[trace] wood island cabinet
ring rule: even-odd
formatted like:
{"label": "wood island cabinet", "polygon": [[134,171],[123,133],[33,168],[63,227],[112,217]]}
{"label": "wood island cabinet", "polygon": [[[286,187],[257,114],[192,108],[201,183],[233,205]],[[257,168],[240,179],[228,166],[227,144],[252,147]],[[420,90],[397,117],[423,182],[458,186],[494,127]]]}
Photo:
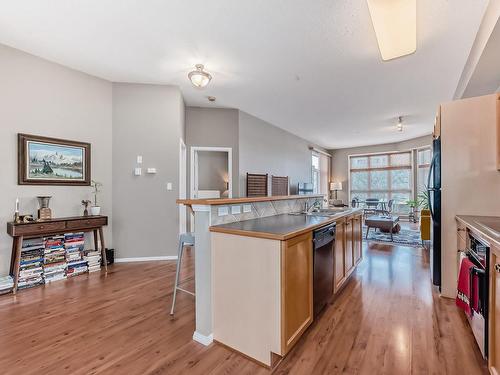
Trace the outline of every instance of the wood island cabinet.
{"label": "wood island cabinet", "polygon": [[282,346],[281,355],[285,355],[293,346],[307,328],[313,322],[313,266],[312,233],[308,233],[282,242],[281,251],[281,320],[282,326],[281,330],[282,336],[281,344]]}
{"label": "wood island cabinet", "polygon": [[[263,236],[213,232],[211,236],[213,305],[213,336],[214,340],[242,353],[271,368],[275,365],[277,356],[282,358],[290,351],[314,320],[314,266],[313,233],[315,227],[283,238],[267,238]],[[333,266],[333,297],[346,283],[361,259],[361,215],[357,212],[350,212],[335,220],[336,224],[335,246],[333,250],[334,259]],[[321,225],[329,225],[330,221],[326,221]]]}
{"label": "wood island cabinet", "polygon": [[344,261],[345,253],[345,239],[346,219],[341,219],[336,222],[336,234],[334,254],[334,293],[338,292],[343,284],[345,280],[345,259]]}
{"label": "wood island cabinet", "polygon": [[362,259],[362,215],[355,215],[353,219],[353,247],[354,265],[357,265]]}
{"label": "wood island cabinet", "polygon": [[334,293],[337,293],[342,287],[354,270],[356,266],[362,259],[362,215],[355,215],[340,219],[336,221],[336,236],[334,254]]}
{"label": "wood island cabinet", "polygon": [[354,266],[353,247],[354,238],[353,237],[353,216],[346,218],[345,242],[344,254],[345,264],[345,270],[344,272],[347,277],[350,274]]}

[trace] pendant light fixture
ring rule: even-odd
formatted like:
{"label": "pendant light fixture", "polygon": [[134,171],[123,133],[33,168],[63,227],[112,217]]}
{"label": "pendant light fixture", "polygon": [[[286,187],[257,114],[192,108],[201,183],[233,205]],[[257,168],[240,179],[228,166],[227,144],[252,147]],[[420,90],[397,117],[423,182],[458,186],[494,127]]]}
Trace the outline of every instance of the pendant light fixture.
{"label": "pendant light fixture", "polygon": [[368,6],[382,59],[385,61],[404,56],[412,53],[416,51],[417,44],[416,29],[416,0],[367,0]]}
{"label": "pendant light fixture", "polygon": [[204,65],[202,64],[196,64],[195,66],[196,70],[192,71],[188,74],[188,77],[193,85],[194,86],[201,89],[207,86],[211,80],[213,78],[212,77],[209,73],[204,70]]}
{"label": "pendant light fixture", "polygon": [[402,132],[403,128],[403,120],[402,116],[400,116],[398,117],[397,130],[400,132]]}

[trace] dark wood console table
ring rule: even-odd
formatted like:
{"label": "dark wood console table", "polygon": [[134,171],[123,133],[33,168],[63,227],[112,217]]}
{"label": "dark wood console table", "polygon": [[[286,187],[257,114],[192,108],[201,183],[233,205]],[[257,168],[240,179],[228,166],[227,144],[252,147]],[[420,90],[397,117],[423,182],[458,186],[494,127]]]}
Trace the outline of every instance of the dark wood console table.
{"label": "dark wood console table", "polygon": [[27,223],[17,223],[11,222],[7,223],[7,232],[13,239],[10,272],[13,276],[14,281],[13,294],[17,292],[22,244],[24,238],[32,238],[56,235],[72,232],[93,232],[95,250],[98,250],[100,239],[101,253],[106,273],[107,271],[107,263],[103,231],[103,227],[108,224],[108,216],[81,216],[75,217],[58,218]]}

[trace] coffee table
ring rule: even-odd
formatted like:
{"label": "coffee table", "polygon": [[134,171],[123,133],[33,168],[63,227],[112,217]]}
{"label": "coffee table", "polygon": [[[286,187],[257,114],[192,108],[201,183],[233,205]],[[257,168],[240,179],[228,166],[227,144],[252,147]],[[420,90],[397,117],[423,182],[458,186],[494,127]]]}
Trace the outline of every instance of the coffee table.
{"label": "coffee table", "polygon": [[399,216],[395,216],[391,215],[383,216],[373,215],[375,216],[370,216],[365,219],[365,225],[367,226],[366,237],[367,240],[370,228],[378,228],[379,230],[388,231],[391,235],[391,241],[393,241],[393,231],[394,227],[398,224],[399,220]]}

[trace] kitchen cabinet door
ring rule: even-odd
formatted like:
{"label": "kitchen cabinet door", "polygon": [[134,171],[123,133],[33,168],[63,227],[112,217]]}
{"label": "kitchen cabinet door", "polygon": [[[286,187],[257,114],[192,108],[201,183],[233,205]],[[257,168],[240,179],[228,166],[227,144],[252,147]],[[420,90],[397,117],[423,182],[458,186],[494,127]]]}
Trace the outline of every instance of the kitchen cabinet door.
{"label": "kitchen cabinet door", "polygon": [[353,229],[354,225],[353,224],[354,220],[353,217],[348,217],[346,221],[345,238],[344,258],[345,260],[345,272],[346,278],[351,273],[354,266],[353,247]]}
{"label": "kitchen cabinet door", "polygon": [[281,343],[282,351],[281,355],[285,355],[293,346],[307,328],[313,322],[313,262],[312,233],[310,232],[282,242],[281,253]]}
{"label": "kitchen cabinet door", "polygon": [[490,295],[489,304],[489,350],[488,363],[491,374],[500,374],[500,248],[496,247],[491,247],[490,256],[490,280],[489,291]]}
{"label": "kitchen cabinet door", "polygon": [[346,226],[344,218],[336,222],[336,233],[334,255],[334,293],[336,293],[341,287],[345,280],[345,262],[344,258],[345,240],[345,228]]}
{"label": "kitchen cabinet door", "polygon": [[353,224],[353,247],[354,265],[356,265],[361,261],[362,257],[362,219],[361,215],[357,215],[354,217]]}

